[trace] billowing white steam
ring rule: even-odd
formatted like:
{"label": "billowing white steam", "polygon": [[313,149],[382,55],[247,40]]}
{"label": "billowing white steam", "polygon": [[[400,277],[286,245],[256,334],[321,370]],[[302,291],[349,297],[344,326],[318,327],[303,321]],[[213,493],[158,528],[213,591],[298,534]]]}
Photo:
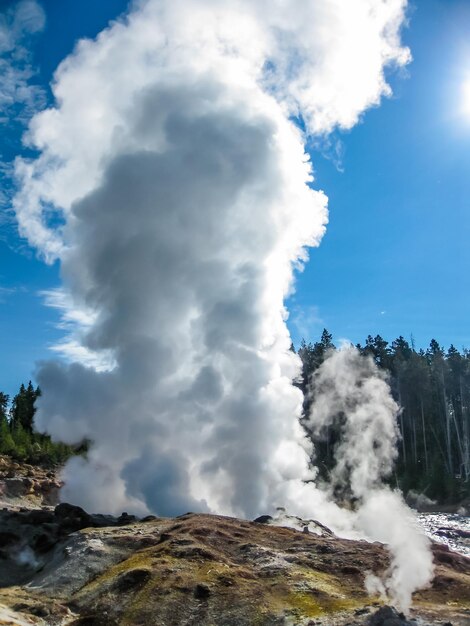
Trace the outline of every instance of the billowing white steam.
{"label": "billowing white steam", "polygon": [[398,438],[397,419],[399,408],[393,399],[384,373],[379,370],[370,357],[363,357],[353,346],[345,346],[341,350],[332,351],[315,374],[312,383],[312,395],[313,401],[308,422],[310,427],[319,435],[327,427],[335,429],[338,441],[335,451],[336,463],[331,473],[328,488],[338,491],[357,501],[354,526],[366,533],[368,537],[386,543],[389,547],[392,558],[390,569],[382,580],[372,574],[367,575],[366,584],[369,591],[387,595],[403,610],[408,610],[411,604],[411,593],[429,583],[433,572],[432,556],[429,547],[429,541],[419,527],[416,518],[403,501],[401,494],[383,485],[383,480],[391,474],[396,455]]}
{"label": "billowing white steam", "polygon": [[335,451],[336,465],[331,473],[329,482],[332,488],[346,488],[349,496],[360,499],[367,497],[371,492],[382,485],[382,480],[391,474],[397,453],[397,442],[399,435],[396,417],[400,408],[393,399],[385,374],[379,370],[371,358],[364,358],[355,347],[345,345],[341,350],[331,352],[322,365],[316,372],[311,383],[311,391],[313,402],[308,419],[308,424],[318,437],[327,427],[334,427],[339,435],[338,443]]}
{"label": "billowing white steam", "polygon": [[135,3],[130,14],[103,31],[94,41],[82,41],[58,69],[53,84],[56,106],[37,115],[31,122],[27,140],[41,152],[35,160],[18,159],[16,168],[20,189],[14,203],[21,231],[49,260],[60,258],[64,288],[52,298],[75,330],[59,348],[76,362],[44,362],[37,373],[41,389],[37,425],[63,441],[76,442],[86,437],[93,441],[88,460],[73,459],[65,469],[64,497],[93,510],[155,512],[164,516],[191,510],[253,516],[283,505],[294,514],[319,517],[334,528],[352,529],[356,517],[339,509],[326,494],[304,481],[315,476],[308,466],[312,450],[299,424],[303,397],[291,382],[299,373],[299,358],[291,352],[284,300],[293,287],[293,272],[307,260],[307,247],[319,245],[327,221],[326,196],[312,189],[312,169],[304,150],[304,136],[294,120],[301,118],[307,133],[326,134],[336,127],[351,128],[364,110],[391,92],[384,78],[385,66],[406,64],[410,53],[400,45],[399,31],[404,19],[405,0],[148,0]]}

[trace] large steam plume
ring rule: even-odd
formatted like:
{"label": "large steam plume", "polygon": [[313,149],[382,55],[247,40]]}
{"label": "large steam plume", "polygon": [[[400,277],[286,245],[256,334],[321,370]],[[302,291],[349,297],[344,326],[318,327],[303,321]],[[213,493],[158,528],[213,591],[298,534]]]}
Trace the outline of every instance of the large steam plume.
{"label": "large steam plume", "polygon": [[356,517],[339,509],[326,494],[304,481],[315,476],[308,463],[313,451],[299,423],[303,397],[291,381],[299,374],[299,358],[291,352],[284,299],[293,290],[293,273],[307,261],[307,247],[319,245],[327,220],[327,198],[313,187],[312,167],[303,146],[307,134],[325,135],[336,128],[350,129],[366,109],[391,92],[384,76],[385,67],[405,65],[410,54],[399,42],[406,0],[143,0],[135,3],[130,13],[107,28],[94,40],[82,40],[58,68],[53,84],[56,106],[33,117],[26,140],[40,152],[35,160],[17,160],[18,191],[15,206],[21,233],[50,260],[60,259],[63,282],[61,289],[47,297],[62,310],[70,334],[57,348],[72,360],[42,363],[37,375],[43,394],[38,404],[37,425],[59,439],[73,443],[88,437],[93,443],[87,460],[72,459],[65,470],[64,497],[93,510],[152,512],[167,516],[189,510],[253,516],[281,505],[297,515],[318,516],[335,528],[352,530]]}

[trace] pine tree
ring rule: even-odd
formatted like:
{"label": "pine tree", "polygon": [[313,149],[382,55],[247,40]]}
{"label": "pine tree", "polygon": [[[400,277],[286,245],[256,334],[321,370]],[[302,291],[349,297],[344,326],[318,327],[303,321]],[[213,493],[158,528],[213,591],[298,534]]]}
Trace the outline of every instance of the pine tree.
{"label": "pine tree", "polygon": [[33,431],[34,415],[36,410],[34,405],[36,400],[40,395],[40,391],[39,387],[35,390],[30,380],[27,387],[21,384],[19,392],[14,398],[12,403],[10,424],[12,431],[19,427],[31,434]]}

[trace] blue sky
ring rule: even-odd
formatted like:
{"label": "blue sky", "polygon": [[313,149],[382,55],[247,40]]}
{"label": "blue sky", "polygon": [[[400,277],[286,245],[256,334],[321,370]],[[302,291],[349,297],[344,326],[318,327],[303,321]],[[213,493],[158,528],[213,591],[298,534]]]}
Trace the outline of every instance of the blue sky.
{"label": "blue sky", "polygon": [[292,324],[295,339],[308,328],[308,309],[314,333],[325,326],[336,336],[360,342],[369,333],[378,333],[390,340],[401,334],[408,338],[413,334],[417,347],[426,346],[433,336],[444,345],[470,346],[469,244],[470,208],[470,120],[461,114],[461,85],[470,69],[470,4],[466,2],[427,0],[415,3],[410,12],[410,22],[403,39],[411,49],[413,61],[407,68],[407,77],[393,76],[394,97],[384,101],[379,108],[368,111],[360,124],[347,134],[337,135],[344,148],[341,172],[329,161],[312,154],[319,186],[329,195],[330,224],[320,248],[311,252],[311,261],[298,282],[297,293],[292,300],[294,311],[304,311],[300,330]]}
{"label": "blue sky", "polygon": [[[336,133],[331,144],[341,146],[341,163],[332,158],[333,149],[310,147],[318,186],[329,196],[330,224],[320,248],[312,250],[310,262],[298,280],[296,293],[288,303],[291,313],[290,326],[295,344],[303,336],[314,341],[325,325],[337,339],[346,338],[354,342],[363,341],[368,334],[380,334],[390,341],[399,335],[414,336],[417,347],[425,347],[433,336],[444,345],[470,346],[469,314],[470,304],[469,273],[470,119],[461,114],[461,88],[467,72],[470,76],[470,6],[467,1],[441,0],[420,0],[411,7],[409,27],[402,36],[414,57],[406,72],[390,77],[395,95],[364,115],[362,122],[349,133]],[[46,266],[16,234],[5,204],[0,237],[0,388],[13,394],[20,383],[33,376],[35,361],[50,357],[49,346],[59,339],[58,312],[44,306],[39,292],[59,285],[59,265]],[[44,31],[27,40],[33,63],[39,72],[37,80],[46,91],[56,65],[71,51],[77,38],[95,36],[110,20],[126,8],[127,2],[120,0],[83,0],[79,2],[42,0],[47,22]],[[2,127],[2,158],[8,162],[19,148],[21,127],[17,124]]]}

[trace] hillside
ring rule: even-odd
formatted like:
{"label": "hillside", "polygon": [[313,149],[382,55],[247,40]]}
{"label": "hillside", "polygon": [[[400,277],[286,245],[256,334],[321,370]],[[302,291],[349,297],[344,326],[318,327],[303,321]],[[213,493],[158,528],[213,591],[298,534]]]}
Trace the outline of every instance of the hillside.
{"label": "hillside", "polygon": [[[55,508],[28,509],[11,506],[0,511],[0,624],[36,625],[125,626],[241,626],[296,625],[369,623],[378,626],[386,621],[374,615],[383,602],[367,595],[364,589],[365,571],[382,572],[388,567],[388,553],[382,544],[339,539],[320,527],[308,533],[289,528],[212,515],[186,514],[174,519],[150,517],[140,521],[125,514],[119,518],[88,514],[77,507],[63,504]],[[436,575],[432,587],[415,595],[412,616],[422,618],[423,623],[451,622],[462,626],[470,624],[470,561],[435,544]],[[396,626],[406,623],[395,616]]]}

